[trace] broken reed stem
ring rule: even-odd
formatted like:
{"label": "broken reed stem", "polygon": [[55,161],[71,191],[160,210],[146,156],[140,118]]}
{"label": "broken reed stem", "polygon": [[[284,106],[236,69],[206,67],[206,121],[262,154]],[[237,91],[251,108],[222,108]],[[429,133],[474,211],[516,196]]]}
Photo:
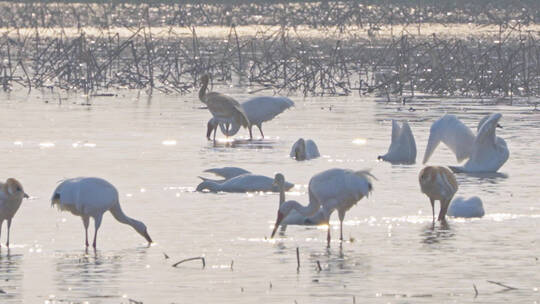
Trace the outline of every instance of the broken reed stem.
{"label": "broken reed stem", "polygon": [[299,247],[296,248],[297,265],[297,273],[300,269],[300,260]]}
{"label": "broken reed stem", "polygon": [[181,264],[188,261],[199,260],[199,258],[202,262],[203,269],[204,267],[205,269],[206,262],[204,257],[192,257],[194,258],[190,258],[184,259],[172,265],[172,267],[176,267]]}
{"label": "broken reed stem", "polygon": [[508,290],[516,290],[519,289],[505,284],[502,284],[504,283],[489,280],[486,281],[489,283],[494,284],[502,287]]}
{"label": "broken reed stem", "polygon": [[322,271],[322,268],[320,264],[319,260],[316,261],[317,266],[317,270],[318,272]]}

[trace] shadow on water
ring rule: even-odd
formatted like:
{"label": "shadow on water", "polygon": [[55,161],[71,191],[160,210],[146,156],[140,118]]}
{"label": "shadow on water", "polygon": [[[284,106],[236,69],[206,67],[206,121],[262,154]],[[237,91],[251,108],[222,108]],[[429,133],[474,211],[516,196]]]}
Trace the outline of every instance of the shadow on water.
{"label": "shadow on water", "polygon": [[216,142],[210,141],[208,147],[212,149],[219,148],[234,148],[255,149],[273,149],[278,142],[274,140],[266,139],[256,139],[252,140],[246,139],[235,139],[231,140],[216,140]]}
{"label": "shadow on water", "polygon": [[431,223],[424,227],[421,234],[422,239],[422,243],[427,244],[437,244],[443,241],[449,240],[453,238],[455,234],[452,230],[447,221],[443,221],[436,223]]}
{"label": "shadow on water", "polygon": [[56,253],[56,259],[55,280],[57,287],[57,298],[67,301],[79,300],[83,298],[89,299],[104,298],[120,298],[121,296],[119,289],[119,278],[122,272],[122,260],[125,256],[120,253],[104,253],[91,251],[80,251],[65,253]]}
{"label": "shadow on water", "polygon": [[23,258],[23,254],[11,254],[9,249],[2,248],[0,255],[0,303],[21,303],[21,294],[23,274],[20,268]]}

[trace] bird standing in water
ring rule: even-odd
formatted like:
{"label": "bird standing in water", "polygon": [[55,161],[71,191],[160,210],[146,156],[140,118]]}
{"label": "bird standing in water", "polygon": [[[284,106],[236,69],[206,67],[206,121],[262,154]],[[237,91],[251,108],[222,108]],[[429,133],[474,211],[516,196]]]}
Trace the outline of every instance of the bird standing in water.
{"label": "bird standing in water", "polygon": [[64,180],[54,191],[51,199],[52,206],[57,205],[60,210],[67,211],[82,218],[85,231],[85,243],[87,248],[89,246],[88,239],[88,235],[89,217],[94,218],[95,230],[93,244],[93,248],[96,248],[97,233],[101,223],[103,215],[106,211],[110,211],[114,218],[120,222],[131,226],[151,244],[152,240],[147,232],[147,228],[144,223],[129,217],[124,214],[119,203],[118,191],[114,186],[104,179],[92,177],[78,177]]}
{"label": "bird standing in water", "polygon": [[437,166],[427,166],[420,171],[419,180],[421,191],[429,197],[432,209],[433,223],[435,223],[434,208],[434,204],[435,200],[439,200],[441,205],[438,220],[441,221],[445,221],[445,216],[447,212],[450,202],[458,189],[458,185],[454,175],[448,168]]}
{"label": "bird standing in water", "polygon": [[19,208],[22,202],[23,198],[27,198],[29,197],[24,191],[22,186],[20,182],[13,178],[8,178],[5,183],[0,183],[0,231],[4,220],[7,220],[7,239],[6,246],[9,247],[10,237],[10,230],[12,219]]}
{"label": "bird standing in water", "polygon": [[[216,92],[207,92],[207,89],[209,81],[209,75],[203,75],[201,79],[202,85],[199,92],[199,97],[200,101],[207,105],[209,110],[217,123],[213,126],[213,133],[214,131],[213,139],[215,143],[215,139],[218,125],[223,124],[227,125],[226,130],[228,131],[229,127],[234,123],[238,124],[246,128],[249,127],[250,122],[246,114],[240,104],[232,97]],[[208,135],[209,138],[210,131]]]}

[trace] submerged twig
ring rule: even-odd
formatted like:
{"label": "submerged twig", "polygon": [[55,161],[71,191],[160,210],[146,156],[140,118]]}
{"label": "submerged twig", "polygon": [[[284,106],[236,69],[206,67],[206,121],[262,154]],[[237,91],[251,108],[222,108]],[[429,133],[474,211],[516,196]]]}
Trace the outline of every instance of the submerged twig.
{"label": "submerged twig", "polygon": [[508,290],[517,290],[518,288],[513,287],[499,282],[488,280],[486,281],[489,283],[494,284],[502,287]]}
{"label": "submerged twig", "polygon": [[205,262],[205,258],[203,257],[194,257],[192,258],[188,258],[180,261],[172,265],[172,267],[176,267],[180,264],[189,261],[201,259],[202,263],[204,269],[206,264]]}
{"label": "submerged twig", "polygon": [[300,267],[300,258],[299,251],[299,247],[296,248],[297,265],[297,271],[299,271]]}

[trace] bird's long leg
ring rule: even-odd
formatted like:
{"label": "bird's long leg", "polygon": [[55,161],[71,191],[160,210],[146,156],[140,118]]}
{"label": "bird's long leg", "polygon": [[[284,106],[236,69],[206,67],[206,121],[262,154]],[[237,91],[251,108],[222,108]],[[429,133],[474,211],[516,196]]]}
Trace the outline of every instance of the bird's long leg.
{"label": "bird's long leg", "polygon": [[[1,229],[3,224],[3,220],[0,220],[0,235],[1,233]],[[1,244],[0,246],[1,248]]]}
{"label": "bird's long leg", "polygon": [[258,124],[260,125],[257,125],[257,126],[260,131],[262,137],[264,140],[264,135],[262,129],[262,125]]}
{"label": "bird's long leg", "polygon": [[213,140],[215,144],[216,138],[217,127],[218,126],[214,127],[214,131]]}
{"label": "bird's long leg", "polygon": [[249,125],[249,129],[250,139],[251,141],[253,139],[252,132],[252,125]]}
{"label": "bird's long leg", "polygon": [[11,218],[7,220],[7,240],[6,245],[9,249],[10,235],[10,231],[11,221],[12,219]]}
{"label": "bird's long leg", "polygon": [[447,212],[449,206],[450,200],[441,200],[441,207],[440,212],[438,218],[439,221],[443,221],[445,220],[445,216]]}
{"label": "bird's long leg", "polygon": [[343,239],[343,222],[345,214],[345,211],[339,210],[338,209],[338,214],[340,222],[340,240],[342,243]]}
{"label": "bird's long leg", "polygon": [[101,224],[102,219],[102,215],[101,215],[94,217],[95,229],[95,231],[93,243],[93,248],[96,249],[97,236],[98,230]]}
{"label": "bird's long leg", "polygon": [[331,227],[329,223],[328,222],[327,238],[327,248],[330,248],[330,244],[331,238],[330,231]]}
{"label": "bird's long leg", "polygon": [[89,246],[88,239],[88,234],[89,218],[88,216],[83,216],[82,218],[84,227],[85,229],[85,244],[87,248]]}
{"label": "bird's long leg", "polygon": [[430,201],[432,209],[432,215],[433,223],[435,222],[434,209],[434,203],[435,203],[434,199],[431,199],[430,197]]}

